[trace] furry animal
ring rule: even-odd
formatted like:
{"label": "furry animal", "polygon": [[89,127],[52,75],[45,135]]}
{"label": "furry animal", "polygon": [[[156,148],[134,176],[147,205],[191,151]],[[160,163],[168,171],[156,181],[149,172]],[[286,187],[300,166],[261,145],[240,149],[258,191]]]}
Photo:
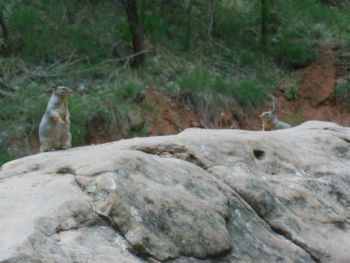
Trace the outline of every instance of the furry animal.
{"label": "furry animal", "polygon": [[270,110],[270,111],[263,112],[260,116],[260,117],[262,120],[262,131],[269,130],[285,129],[293,127],[291,125],[285,122],[278,120],[277,116],[275,111]]}
{"label": "furry animal", "polygon": [[40,123],[39,130],[40,151],[42,152],[58,150],[59,149],[66,149],[71,147],[70,119],[70,116],[68,108],[68,97],[72,92],[72,90],[63,86],[59,86],[54,88],[53,92],[50,98],[44,115]]}
{"label": "furry animal", "polygon": [[285,122],[278,120],[276,113],[275,98],[271,94],[270,98],[272,101],[272,109],[268,111],[264,112],[260,115],[260,117],[262,121],[262,129],[263,131],[268,130],[268,131],[273,130],[290,128],[292,127],[291,125]]}

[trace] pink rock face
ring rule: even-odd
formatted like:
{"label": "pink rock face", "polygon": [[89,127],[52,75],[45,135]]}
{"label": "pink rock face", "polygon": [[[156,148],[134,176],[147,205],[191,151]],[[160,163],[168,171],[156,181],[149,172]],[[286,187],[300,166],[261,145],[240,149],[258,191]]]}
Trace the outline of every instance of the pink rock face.
{"label": "pink rock face", "polygon": [[302,84],[300,93],[301,97],[309,99],[309,101],[312,107],[316,107],[322,104],[327,100],[332,99],[336,83],[336,67],[335,52],[331,48],[327,48],[321,57],[320,60],[306,68],[304,72],[304,79]]}
{"label": "pink rock face", "polygon": [[2,166],[0,173],[0,261],[23,262],[177,262],[229,262],[350,262],[348,246],[350,239],[349,227],[350,185],[350,129],[326,122],[308,122],[298,127],[270,132],[258,132],[238,130],[216,130],[188,129],[178,135],[158,137],[139,138],[92,146],[39,154],[10,162]]}

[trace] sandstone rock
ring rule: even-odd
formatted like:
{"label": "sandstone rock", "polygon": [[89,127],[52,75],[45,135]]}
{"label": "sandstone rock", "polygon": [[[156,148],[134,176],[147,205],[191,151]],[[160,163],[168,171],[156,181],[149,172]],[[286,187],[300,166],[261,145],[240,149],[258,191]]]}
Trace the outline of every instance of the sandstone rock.
{"label": "sandstone rock", "polygon": [[309,122],[294,128],[269,132],[257,132],[238,130],[216,130],[188,129],[178,135],[131,139],[106,144],[38,154],[7,163],[0,169],[0,262],[172,262],[176,263],[225,262],[350,262],[350,253],[348,246],[350,239],[349,223],[350,217],[350,129],[324,122]]}

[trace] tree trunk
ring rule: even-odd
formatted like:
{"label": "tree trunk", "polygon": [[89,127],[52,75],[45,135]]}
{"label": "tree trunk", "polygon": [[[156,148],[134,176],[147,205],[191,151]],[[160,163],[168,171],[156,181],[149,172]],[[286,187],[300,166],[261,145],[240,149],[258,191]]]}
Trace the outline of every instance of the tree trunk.
{"label": "tree trunk", "polygon": [[267,40],[268,26],[267,18],[268,14],[268,0],[261,0],[261,44],[263,49],[265,49]]}
{"label": "tree trunk", "polygon": [[173,0],[161,0],[160,3],[160,9],[163,11],[168,11],[171,9],[168,9],[174,7],[175,3],[175,1]]}
{"label": "tree trunk", "polygon": [[187,11],[187,25],[186,36],[185,49],[188,50],[190,49],[191,42],[192,26],[192,14],[193,0],[190,0],[189,3]]}
{"label": "tree trunk", "polygon": [[127,15],[129,27],[132,37],[133,52],[134,56],[132,60],[131,66],[134,68],[138,67],[144,63],[145,59],[145,53],[143,45],[143,34],[138,15],[137,0],[122,0],[122,2],[125,8]]}
{"label": "tree trunk", "polygon": [[3,54],[7,52],[9,47],[8,44],[8,31],[3,14],[4,13],[0,12],[0,26],[2,30],[3,39],[3,43],[0,46],[0,54]]}
{"label": "tree trunk", "polygon": [[174,33],[172,30],[174,25],[178,22],[179,6],[181,6],[181,2],[176,0],[160,0],[159,3],[159,15],[165,23],[164,23],[167,36],[170,40],[174,38]]}
{"label": "tree trunk", "polygon": [[210,0],[210,6],[209,17],[210,19],[208,31],[209,36],[212,37],[214,34],[215,36],[216,19],[216,1],[214,0]]}

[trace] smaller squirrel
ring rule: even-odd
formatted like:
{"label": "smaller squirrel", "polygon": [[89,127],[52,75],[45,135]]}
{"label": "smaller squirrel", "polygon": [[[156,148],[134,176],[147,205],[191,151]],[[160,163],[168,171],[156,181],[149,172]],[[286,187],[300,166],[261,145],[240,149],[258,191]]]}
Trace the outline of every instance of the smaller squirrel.
{"label": "smaller squirrel", "polygon": [[262,129],[263,131],[268,130],[266,131],[274,130],[291,128],[292,126],[289,124],[285,122],[278,120],[276,113],[275,104],[275,100],[274,96],[270,96],[272,97],[272,109],[268,111],[264,112],[260,115],[260,117],[262,120]]}
{"label": "smaller squirrel", "polygon": [[72,92],[72,90],[63,86],[59,86],[54,88],[53,92],[50,98],[44,115],[40,123],[39,130],[40,151],[42,152],[58,150],[59,149],[66,149],[71,147],[70,119],[70,116],[68,108],[68,97]]}

